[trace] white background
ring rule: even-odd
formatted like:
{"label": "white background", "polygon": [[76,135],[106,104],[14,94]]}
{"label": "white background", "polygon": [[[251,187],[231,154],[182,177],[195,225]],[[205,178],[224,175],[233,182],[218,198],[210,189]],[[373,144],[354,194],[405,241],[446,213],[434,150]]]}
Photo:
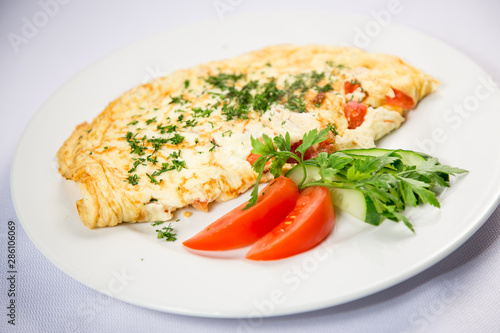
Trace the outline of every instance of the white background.
{"label": "white background", "polygon": [[[377,294],[336,307],[299,315],[248,321],[197,318],[157,312],[108,298],[77,282],[63,273],[40,254],[23,232],[21,225],[17,222],[17,326],[8,325],[4,310],[0,311],[0,331],[39,332],[71,331],[80,332],[160,332],[274,332],[278,331],[349,332],[496,332],[500,330],[500,318],[497,310],[500,303],[500,246],[499,235],[500,209],[497,209],[481,229],[459,249],[441,262],[411,279]],[[314,10],[349,12],[374,18],[389,6],[390,1],[251,1],[247,0],[193,1],[63,1],[4,1],[0,3],[0,97],[2,160],[0,167],[0,262],[0,308],[5,309],[7,288],[5,258],[7,223],[9,219],[17,220],[10,197],[9,173],[16,146],[26,125],[45,100],[70,78],[104,56],[131,43],[161,31],[206,19],[223,20],[231,16],[254,12],[289,10]],[[500,30],[500,1],[408,1],[400,0],[401,13],[391,16],[391,22],[415,29],[440,39],[464,53],[477,63],[498,83],[500,76],[500,45],[497,40]],[[30,30],[26,26],[35,23],[40,26]],[[12,38],[18,38],[19,43],[13,43]],[[43,4],[57,3],[57,7]]]}

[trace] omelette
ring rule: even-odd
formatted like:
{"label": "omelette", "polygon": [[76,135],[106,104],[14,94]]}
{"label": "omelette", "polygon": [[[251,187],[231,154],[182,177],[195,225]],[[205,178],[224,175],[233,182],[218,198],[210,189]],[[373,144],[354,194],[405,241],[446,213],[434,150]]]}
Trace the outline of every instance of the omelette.
{"label": "omelette", "polygon": [[[252,169],[251,137],[274,136],[288,132],[292,143],[298,144],[307,131],[329,127],[333,129],[326,145],[314,147],[316,151],[334,152],[341,149],[374,147],[377,140],[400,126],[409,110],[415,107],[419,100],[437,88],[437,81],[394,56],[370,53],[355,48],[313,45],[303,46],[279,45],[244,54],[227,60],[211,62],[175,72],[129,90],[112,102],[92,122],[79,124],[57,153],[60,175],[79,184],[82,197],[76,204],[81,221],[89,228],[113,226],[125,222],[166,221],[172,219],[174,210],[189,206],[207,211],[211,202],[229,200],[244,192],[255,183],[257,174]],[[271,176],[268,172],[261,181],[269,181]]]}

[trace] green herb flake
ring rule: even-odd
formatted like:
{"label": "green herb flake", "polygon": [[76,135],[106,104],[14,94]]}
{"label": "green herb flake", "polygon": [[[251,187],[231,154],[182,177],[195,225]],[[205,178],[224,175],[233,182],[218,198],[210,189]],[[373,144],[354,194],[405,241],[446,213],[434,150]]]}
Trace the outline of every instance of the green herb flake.
{"label": "green herb flake", "polygon": [[140,178],[137,174],[133,174],[135,175],[130,175],[130,176],[126,178],[126,182],[127,181],[132,185],[134,186],[137,185]]}
{"label": "green herb flake", "polygon": [[158,186],[159,182],[155,179],[156,175],[154,173],[151,175],[148,173],[146,173],[146,174],[150,180],[150,183],[157,184]]}
{"label": "green herb flake", "polygon": [[154,117],[152,118],[147,120],[146,123],[148,125],[149,125],[154,122],[158,122],[157,121],[156,117]]}
{"label": "green herb flake", "polygon": [[246,77],[245,76],[244,74],[236,74],[220,73],[217,75],[209,76],[202,79],[204,80],[208,83],[214,87],[219,89],[224,90],[235,85],[236,82]]}
{"label": "green herb flake", "polygon": [[184,123],[184,128],[191,127],[195,127],[198,123],[198,121],[194,119],[189,119],[191,120],[186,120]]}
{"label": "green herb flake", "polygon": [[160,131],[161,134],[170,133],[172,133],[178,130],[178,127],[175,125],[163,125],[159,124],[161,125],[157,125],[156,129]]}
{"label": "green herb flake", "polygon": [[185,138],[177,133],[175,133],[174,136],[168,139],[172,144],[177,145],[183,142]]}
{"label": "green herb flake", "polygon": [[177,233],[173,231],[175,230],[174,229],[171,225],[171,223],[168,223],[170,224],[166,227],[161,228],[163,229],[156,230],[158,239],[164,239],[167,241],[172,241],[172,242],[177,240],[177,236],[176,238]]}
{"label": "green herb flake", "polygon": [[217,146],[218,147],[220,146],[216,143],[215,139],[211,139],[210,142],[213,146],[211,147],[209,151],[211,152],[215,150]]}
{"label": "green herb flake", "polygon": [[178,104],[182,105],[188,103],[189,101],[183,98],[185,97],[182,96],[179,96],[175,97],[171,97],[172,101],[168,103],[171,104]]}

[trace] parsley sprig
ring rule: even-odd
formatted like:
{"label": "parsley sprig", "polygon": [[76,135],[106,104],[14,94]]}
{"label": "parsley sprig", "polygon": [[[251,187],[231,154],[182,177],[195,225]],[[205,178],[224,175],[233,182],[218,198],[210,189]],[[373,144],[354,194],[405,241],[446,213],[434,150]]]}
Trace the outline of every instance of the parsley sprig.
{"label": "parsley sprig", "polygon": [[[257,180],[258,185],[264,172],[267,163],[271,160],[270,171],[274,177],[278,177],[281,173],[283,166],[290,158],[298,162],[303,170],[303,179],[298,185],[299,189],[312,186],[324,186],[329,188],[354,189],[361,191],[370,210],[366,217],[365,222],[378,226],[383,220],[388,219],[398,222],[402,221],[414,233],[414,228],[407,217],[403,213],[406,208],[428,203],[433,206],[441,207],[436,195],[440,188],[449,187],[450,176],[469,172],[466,170],[440,164],[436,158],[425,155],[420,155],[426,159],[419,165],[404,165],[402,156],[396,151],[389,150],[381,156],[373,156],[348,153],[340,151],[329,154],[322,152],[315,158],[304,161],[303,157],[306,150],[316,144],[326,140],[330,129],[326,128],[321,131],[313,130],[305,134],[301,144],[295,151],[291,151],[290,137],[288,133],[271,138],[263,134],[262,141],[252,138],[252,153],[261,155],[253,165],[253,169],[258,173]],[[306,164],[319,168],[319,179],[306,183],[307,175]],[[257,201],[258,189],[255,185],[247,208],[253,206]]]}
{"label": "parsley sprig", "polygon": [[[296,148],[294,153],[291,150],[291,142],[289,133],[287,132],[284,137],[281,135],[277,136],[272,139],[264,133],[261,140],[251,137],[252,153],[261,155],[254,163],[252,167],[258,174],[256,184],[260,182],[267,163],[271,160],[270,171],[275,178],[280,175],[284,166],[289,158],[293,159],[303,166],[304,175],[306,175],[306,170],[303,157],[306,150],[314,145],[324,141],[328,138],[328,132],[332,129],[328,127],[319,132],[315,129],[305,134],[301,144]],[[253,190],[248,204],[245,209],[249,208],[257,203],[258,193],[258,188],[256,185]],[[307,177],[304,177],[299,185],[301,187]]]}

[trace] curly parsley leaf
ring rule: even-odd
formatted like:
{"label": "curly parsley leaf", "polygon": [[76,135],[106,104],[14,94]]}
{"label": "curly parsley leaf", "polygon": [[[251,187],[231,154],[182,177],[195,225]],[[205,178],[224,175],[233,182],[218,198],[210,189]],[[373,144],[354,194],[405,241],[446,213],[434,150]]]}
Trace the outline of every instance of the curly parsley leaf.
{"label": "curly parsley leaf", "polygon": [[319,132],[315,129],[312,130],[307,133],[303,136],[302,144],[298,147],[296,148],[296,152],[298,152],[303,156],[306,150],[312,146],[316,144],[320,143],[324,141],[328,138],[328,133],[330,130],[329,126]]}

